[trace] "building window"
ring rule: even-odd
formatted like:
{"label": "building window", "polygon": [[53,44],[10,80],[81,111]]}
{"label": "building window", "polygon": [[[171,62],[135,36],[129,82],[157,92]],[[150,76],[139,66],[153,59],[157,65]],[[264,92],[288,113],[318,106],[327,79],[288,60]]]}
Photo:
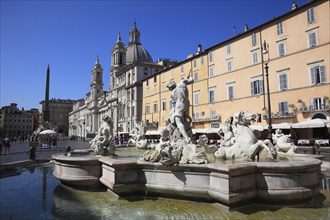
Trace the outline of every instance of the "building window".
{"label": "building window", "polygon": [[253,51],[252,54],[252,63],[255,64],[259,62],[258,55],[258,51]]}
{"label": "building window", "polygon": [[135,107],[133,105],[131,108],[131,115],[132,117],[135,116]]}
{"label": "building window", "polygon": [[278,104],[279,108],[279,113],[283,116],[287,115],[288,111],[288,102],[281,102]]}
{"label": "building window", "polygon": [[231,53],[231,45],[229,44],[226,46],[227,50],[227,55]]}
{"label": "building window", "polygon": [[200,114],[201,113],[197,112],[196,113],[195,112],[193,116],[195,120],[199,120],[200,116]]}
{"label": "building window", "polygon": [[194,105],[199,105],[199,95],[200,97],[199,91],[197,91],[193,93],[193,96],[194,100],[193,101]]}
{"label": "building window", "polygon": [[132,89],[131,98],[133,100],[135,100],[135,89]]}
{"label": "building window", "polygon": [[184,71],[184,65],[181,65],[181,73],[185,72]]}
{"label": "building window", "polygon": [[313,47],[317,46],[318,42],[317,44],[317,29],[312,30],[307,32],[308,47],[311,48],[309,47]]}
{"label": "building window", "polygon": [[166,111],[166,100],[164,98],[162,101],[162,111]]}
{"label": "building window", "polygon": [[201,55],[200,60],[201,65],[205,64],[204,63],[204,57],[202,56]]}
{"label": "building window", "polygon": [[197,60],[195,60],[197,59],[193,60],[193,66],[196,67],[197,65]]}
{"label": "building window", "polygon": [[165,80],[165,72],[161,73],[161,76],[162,80]]}
{"label": "building window", "polygon": [[214,75],[213,65],[211,66],[209,66],[209,77],[213,77]]}
{"label": "building window", "polygon": [[157,83],[157,76],[152,77],[154,78],[154,83]]}
{"label": "building window", "polygon": [[229,100],[235,99],[234,98],[234,83],[230,83],[232,84],[227,84],[227,96]]}
{"label": "building window", "polygon": [[325,66],[321,65],[317,65],[317,66],[310,67],[310,73],[311,85],[321,84],[326,82],[326,79]]}
{"label": "building window", "polygon": [[215,102],[215,88],[210,88],[208,92],[208,99],[209,103]]}
{"label": "building window", "polygon": [[213,119],[217,119],[217,115],[215,110],[211,110],[210,114],[210,118]]}
{"label": "building window", "polygon": [[153,108],[155,114],[156,113],[158,112],[158,103],[156,101],[153,105],[154,110]]}
{"label": "building window", "polygon": [[257,44],[257,34],[256,33],[252,33],[251,36],[251,40],[252,46],[256,46]]}
{"label": "building window", "polygon": [[227,60],[227,70],[228,72],[232,71],[232,60]]}
{"label": "building window", "polygon": [[311,101],[311,106],[312,110],[321,110],[325,108],[323,108],[324,106],[324,99],[322,98],[313,98]]}
{"label": "building window", "polygon": [[149,86],[149,80],[147,78],[146,82],[146,86]]}
{"label": "building window", "polygon": [[283,22],[279,22],[278,24],[277,22],[277,34],[278,36],[283,34],[284,32],[283,26]]}
{"label": "building window", "polygon": [[278,52],[279,56],[284,56],[286,54],[285,45],[285,41],[280,41],[282,42],[278,42]]}
{"label": "building window", "polygon": [[150,105],[148,105],[150,104],[146,105],[146,114],[150,114]]}
{"label": "building window", "polygon": [[213,51],[209,52],[209,62],[213,62],[213,52],[211,52]]}
{"label": "building window", "polygon": [[194,71],[194,82],[198,82],[199,81],[198,76],[198,71]]}
{"label": "building window", "polygon": [[315,17],[314,8],[311,8],[307,10],[307,23],[311,23],[315,22]]}
{"label": "building window", "polygon": [[259,95],[263,93],[263,80],[260,78],[255,78],[253,79],[252,79],[250,83],[251,85],[251,95]]}
{"label": "building window", "polygon": [[127,117],[130,117],[130,108],[127,104],[127,110],[126,108],[127,113]]}
{"label": "building window", "polygon": [[279,75],[279,89],[280,91],[287,90],[288,88],[288,76],[287,71],[283,71],[285,72],[280,72]]}

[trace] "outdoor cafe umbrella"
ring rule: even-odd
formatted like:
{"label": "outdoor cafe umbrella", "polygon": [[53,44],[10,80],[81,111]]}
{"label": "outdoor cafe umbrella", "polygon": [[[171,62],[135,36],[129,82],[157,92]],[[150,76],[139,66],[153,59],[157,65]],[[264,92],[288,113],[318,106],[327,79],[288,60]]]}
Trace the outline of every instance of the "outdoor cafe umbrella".
{"label": "outdoor cafe umbrella", "polygon": [[313,119],[297,123],[292,124],[292,128],[320,128],[325,127],[327,122],[328,122],[328,120],[322,119],[316,118],[318,119]]}
{"label": "outdoor cafe umbrella", "polygon": [[284,123],[272,124],[272,128],[275,129],[290,129],[292,125],[292,123],[282,122]]}
{"label": "outdoor cafe umbrella", "polygon": [[48,129],[43,131],[42,131],[37,135],[48,136],[55,136],[58,134],[53,130]]}

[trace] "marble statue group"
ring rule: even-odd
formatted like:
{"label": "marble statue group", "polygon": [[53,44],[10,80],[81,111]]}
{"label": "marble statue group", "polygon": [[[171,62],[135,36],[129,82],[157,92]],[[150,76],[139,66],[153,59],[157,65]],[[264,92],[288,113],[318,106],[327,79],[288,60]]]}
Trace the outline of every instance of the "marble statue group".
{"label": "marble statue group", "polygon": [[[269,140],[259,140],[260,135],[260,131],[254,130],[249,127],[255,120],[257,116],[246,111],[240,111],[236,113],[222,124],[218,132],[221,139],[219,144],[208,144],[201,136],[196,142],[193,137],[192,126],[192,120],[189,114],[190,104],[188,86],[195,81],[189,74],[186,79],[182,79],[177,85],[172,79],[167,86],[171,93],[171,100],[173,107],[168,118],[166,127],[161,132],[161,136],[157,144],[149,144],[145,138],[145,129],[142,122],[138,122],[131,133],[131,137],[128,142],[127,146],[134,145],[140,149],[147,149],[139,159],[152,162],[159,162],[165,165],[184,164],[190,163],[195,164],[209,163],[217,159],[228,160],[228,159],[247,160],[266,159],[275,160],[277,157],[277,152],[293,153],[295,148],[292,142],[289,135],[282,134],[278,129],[273,137],[275,145]],[[115,155],[115,146],[113,142],[113,124],[111,118],[105,114],[102,123],[96,136],[90,143],[94,152],[101,155]]]}

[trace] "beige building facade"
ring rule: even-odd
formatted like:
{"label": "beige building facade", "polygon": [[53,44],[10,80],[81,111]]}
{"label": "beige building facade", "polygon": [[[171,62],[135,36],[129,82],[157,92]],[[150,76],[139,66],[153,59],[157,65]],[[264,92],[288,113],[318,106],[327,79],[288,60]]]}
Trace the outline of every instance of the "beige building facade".
{"label": "beige building facade", "polygon": [[194,78],[195,82],[188,86],[191,106],[190,111],[194,128],[217,127],[236,112],[242,110],[246,110],[260,115],[259,124],[266,125],[268,114],[266,63],[268,67],[272,122],[277,123],[287,122],[292,123],[300,122],[315,118],[330,119],[330,88],[329,53],[330,49],[329,40],[329,25],[329,0],[317,0],[295,8],[291,11],[251,29],[246,26],[244,32],[209,48],[203,51],[200,45],[196,54],[177,64],[158,72],[157,75],[146,78],[143,82],[143,104],[142,121],[147,124],[157,124],[156,130],[164,128],[172,107],[169,91],[166,86],[171,79],[177,83],[189,74]]}

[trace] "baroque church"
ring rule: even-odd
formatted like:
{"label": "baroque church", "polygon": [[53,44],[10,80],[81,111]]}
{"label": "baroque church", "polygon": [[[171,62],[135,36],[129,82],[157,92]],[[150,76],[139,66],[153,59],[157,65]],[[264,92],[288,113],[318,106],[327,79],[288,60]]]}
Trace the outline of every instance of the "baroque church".
{"label": "baroque church", "polygon": [[[90,90],[84,99],[80,99],[73,107],[73,111],[69,113],[69,136],[73,136],[81,138],[89,137],[93,137],[97,132],[104,115],[108,115],[113,119],[114,135],[118,135],[121,131],[129,133],[135,127],[136,123],[142,121],[142,81],[146,78],[157,74],[157,72],[179,62],[166,59],[159,59],[155,63],[148,51],[142,45],[140,39],[140,33],[134,20],[134,24],[129,33],[129,41],[127,46],[123,43],[119,32],[115,45],[112,48],[109,91],[103,91],[103,69],[98,57],[92,71]],[[155,121],[144,125],[152,127],[159,122]]]}

